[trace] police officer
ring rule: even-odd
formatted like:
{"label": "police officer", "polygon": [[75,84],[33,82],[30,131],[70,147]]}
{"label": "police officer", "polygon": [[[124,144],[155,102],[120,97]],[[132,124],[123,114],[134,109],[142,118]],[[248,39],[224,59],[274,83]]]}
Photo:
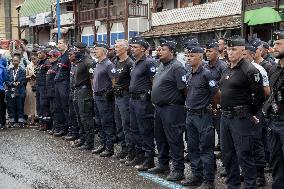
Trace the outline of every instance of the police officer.
{"label": "police officer", "polygon": [[262,45],[260,49],[261,53],[261,55],[264,59],[265,60],[272,64],[273,65],[277,64],[276,63],[274,57],[271,56],[268,51],[269,51],[269,47],[268,43],[264,42],[262,42]]}
{"label": "police officer", "polygon": [[94,146],[94,136],[93,105],[92,88],[91,84],[92,76],[92,70],[93,66],[92,61],[89,57],[85,55],[86,44],[79,42],[75,42],[74,45],[76,49],[75,54],[77,68],[74,74],[75,84],[74,82],[75,89],[74,93],[75,104],[77,99],[77,104],[78,105],[74,104],[74,108],[78,107],[78,111],[76,111],[77,115],[77,122],[81,124],[79,135],[80,141],[77,145],[80,150],[92,150]]}
{"label": "police officer", "polygon": [[70,117],[69,123],[70,127],[69,128],[68,134],[62,138],[68,141],[73,141],[79,139],[79,135],[80,125],[79,125],[81,122],[79,117],[77,116],[76,111],[78,112],[78,109],[77,98],[75,98],[75,75],[77,67],[76,60],[75,51],[77,50],[74,48],[70,48],[68,51],[69,55],[69,59],[71,63],[70,76],[70,85],[69,104],[69,119]]}
{"label": "police officer", "polygon": [[[219,59],[220,56],[219,51],[219,45],[217,41],[215,40],[209,40],[206,45],[206,55],[208,62],[205,66],[211,73],[214,80],[218,82],[221,78],[221,76],[223,72],[227,67],[227,63]],[[214,111],[213,120],[213,125],[217,132],[218,136],[218,143],[215,148],[216,151],[220,151],[220,120],[221,114],[220,110],[220,106],[218,103],[218,107],[213,107]]]}
{"label": "police officer", "polygon": [[132,59],[127,55],[127,50],[129,46],[127,41],[123,40],[124,41],[117,41],[115,45],[115,51],[118,58],[115,62],[115,70],[116,68],[115,77],[115,81],[113,86],[114,90],[115,100],[115,113],[116,133],[121,146],[121,150],[116,156],[117,159],[124,159],[128,155],[127,160],[134,159],[134,151],[135,149],[132,140],[132,134],[130,128],[130,124],[129,101],[129,94],[130,74],[132,67],[134,63]]}
{"label": "police officer", "polygon": [[48,69],[46,73],[45,94],[46,99],[45,108],[45,112],[46,118],[44,122],[49,125],[50,129],[49,134],[52,135],[56,132],[57,132],[57,128],[59,113],[56,108],[55,93],[55,84],[54,79],[58,70],[58,62],[59,56],[62,54],[57,50],[51,50],[48,54],[48,62],[50,62],[46,66]]}
{"label": "police officer", "polygon": [[[157,73],[154,77],[151,98],[154,105],[155,103],[155,126],[154,130],[158,153],[158,158],[159,162],[157,166],[148,171],[152,173],[163,173],[170,170],[169,163],[170,159],[172,159],[173,165],[173,171],[167,176],[167,180],[172,181],[176,181],[184,179],[184,150],[183,133],[185,125],[185,112],[184,105],[187,91],[186,82],[186,71],[181,63],[177,61],[175,57],[176,49],[176,41],[166,41],[161,44],[160,55],[160,60],[162,64],[159,67]],[[154,162],[149,162],[148,164],[144,164],[139,168],[144,171],[153,166]]]}
{"label": "police officer", "polygon": [[226,44],[226,39],[224,38],[220,38],[218,41],[219,48],[219,52],[220,54],[219,59],[227,63],[228,63],[227,51],[226,47],[227,49]]}
{"label": "police officer", "polygon": [[264,106],[264,113],[270,117],[271,121],[269,125],[271,130],[268,135],[268,139],[270,146],[271,159],[272,175],[273,180],[272,187],[274,189],[282,188],[284,184],[284,109],[283,111],[284,103],[283,97],[284,93],[284,89],[283,85],[284,77],[284,72],[283,68],[284,62],[284,31],[282,30],[274,32],[273,36],[275,41],[274,44],[274,48],[275,58],[279,59],[279,63],[273,66],[270,71],[269,76],[270,82],[271,94]]}
{"label": "police officer", "polygon": [[260,65],[265,69],[268,74],[272,66],[272,64],[266,60],[261,56],[262,51],[263,51],[265,43],[261,41],[261,40],[257,38],[253,38],[250,42],[251,45],[256,48],[255,54],[253,58],[254,58],[254,62]]}
{"label": "police officer", "polygon": [[39,48],[38,53],[39,62],[36,70],[36,97],[37,113],[39,117],[39,122],[40,120],[41,125],[39,129],[42,131],[44,131],[50,128],[51,125],[47,125],[47,124],[42,122],[44,117],[46,121],[47,118],[47,115],[49,111],[49,107],[45,108],[47,104],[46,99],[46,94],[45,96],[46,90],[46,75],[48,68],[49,63],[47,57],[48,50],[47,49],[43,47],[44,48]]}
{"label": "police officer", "polygon": [[112,88],[112,82],[114,82],[115,66],[107,57],[107,52],[108,46],[104,43],[97,43],[95,47],[95,55],[98,61],[94,70],[93,88],[95,101],[98,110],[99,116],[101,123],[100,133],[101,137],[101,145],[96,149],[91,152],[95,154],[100,154],[101,157],[111,157],[114,153],[114,143],[116,139],[115,132],[114,117],[114,113],[113,109],[114,105],[114,98]]}
{"label": "police officer", "polygon": [[155,63],[146,58],[145,51],[149,46],[145,39],[141,37],[136,37],[132,42],[131,46],[131,50],[136,60],[131,72],[131,79],[129,88],[130,96],[130,123],[136,150],[136,157],[131,161],[124,162],[128,166],[134,166],[153,161],[154,155],[154,107],[151,102],[150,98],[150,94],[152,86],[152,79],[156,72]]}
{"label": "police officer", "polygon": [[203,67],[202,64],[204,49],[199,46],[195,46],[188,51],[188,61],[191,65],[192,69],[192,74],[188,80],[188,90],[186,102],[187,112],[186,124],[189,156],[191,164],[192,177],[182,182],[183,185],[198,186],[202,184],[201,188],[214,188],[214,152],[215,136],[212,118],[213,109],[211,103],[213,95],[217,92],[217,87],[216,82],[209,70]]}
{"label": "police officer", "polygon": [[240,167],[242,170],[242,174],[244,177],[244,188],[256,188],[256,169],[253,154],[254,135],[253,120],[256,124],[259,120],[255,117],[264,100],[264,96],[262,84],[262,78],[258,70],[254,66],[243,59],[243,52],[245,49],[245,40],[239,36],[234,36],[227,40],[228,48],[228,56],[230,63],[229,67],[224,72],[220,81],[221,99],[221,103],[222,111],[220,132],[221,136],[221,146],[223,162],[225,166],[227,174],[227,182],[228,188],[240,188]]}
{"label": "police officer", "polygon": [[19,66],[21,58],[17,55],[13,55],[12,61],[13,67],[8,70],[8,74],[7,89],[6,95],[8,108],[9,122],[11,127],[12,126],[13,127],[15,122],[18,122],[20,127],[24,127],[24,108],[25,92],[26,73],[24,69],[23,68]]}
{"label": "police officer", "polygon": [[67,46],[67,45],[63,39],[58,40],[58,48],[61,53],[60,59],[58,61],[58,71],[55,78],[55,86],[56,104],[56,108],[59,113],[59,122],[57,126],[56,124],[56,128],[57,132],[53,134],[56,137],[60,137],[66,134],[67,134],[68,129],[69,125],[68,126],[69,118],[69,103],[70,83],[69,85],[70,79],[70,70],[71,66],[68,55]]}

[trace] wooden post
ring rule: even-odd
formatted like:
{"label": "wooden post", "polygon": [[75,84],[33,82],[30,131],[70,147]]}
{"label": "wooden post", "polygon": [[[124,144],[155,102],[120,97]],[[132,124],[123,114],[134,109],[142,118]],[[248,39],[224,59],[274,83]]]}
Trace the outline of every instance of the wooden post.
{"label": "wooden post", "polygon": [[107,30],[107,44],[110,45],[110,16],[109,18],[110,14],[110,11],[109,13],[110,9],[109,4],[109,0],[107,0],[107,19],[106,23],[107,27],[106,26]]}
{"label": "wooden post", "polygon": [[129,37],[128,34],[128,23],[129,11],[129,7],[128,0],[125,0],[125,13],[124,22],[124,26],[125,38],[127,41]]}

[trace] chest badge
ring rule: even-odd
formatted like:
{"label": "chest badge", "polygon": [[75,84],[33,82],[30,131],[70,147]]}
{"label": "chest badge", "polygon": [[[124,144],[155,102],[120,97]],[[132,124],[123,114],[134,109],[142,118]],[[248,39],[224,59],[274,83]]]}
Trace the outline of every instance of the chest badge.
{"label": "chest badge", "polygon": [[225,78],[227,80],[231,77],[228,75],[226,75]]}

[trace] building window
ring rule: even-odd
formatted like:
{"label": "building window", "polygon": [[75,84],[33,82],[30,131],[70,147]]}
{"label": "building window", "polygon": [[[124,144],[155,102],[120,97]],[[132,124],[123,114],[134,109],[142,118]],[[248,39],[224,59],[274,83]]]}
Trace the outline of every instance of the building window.
{"label": "building window", "polygon": [[67,6],[66,4],[66,11],[69,12],[73,12],[73,5],[72,4],[68,4]]}

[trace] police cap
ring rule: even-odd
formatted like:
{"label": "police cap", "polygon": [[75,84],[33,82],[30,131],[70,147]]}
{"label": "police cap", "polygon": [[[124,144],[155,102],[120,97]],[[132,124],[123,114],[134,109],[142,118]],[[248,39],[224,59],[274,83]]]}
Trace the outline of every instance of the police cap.
{"label": "police cap", "polygon": [[248,43],[246,44],[245,45],[245,50],[248,50],[255,53],[257,49],[258,48],[249,43]]}
{"label": "police cap", "polygon": [[249,43],[256,48],[262,45],[263,44],[261,40],[258,38],[252,38],[252,41],[251,39]]}
{"label": "police cap", "polygon": [[149,47],[149,43],[143,38],[138,36],[133,38],[132,39],[132,43],[130,44],[138,44],[142,46],[146,49],[150,48]]}
{"label": "police cap", "polygon": [[173,41],[164,41],[163,44],[162,42],[160,46],[163,47],[163,46],[167,46],[169,49],[174,50],[176,49],[177,43],[176,42],[172,40]]}
{"label": "police cap", "polygon": [[189,38],[184,40],[183,43],[183,47],[188,49],[189,51],[192,47],[200,45],[199,44],[198,39],[194,37],[195,38]]}
{"label": "police cap", "polygon": [[98,42],[94,43],[95,47],[106,48],[104,49],[109,49],[109,46],[104,42]]}
{"label": "police cap", "polygon": [[204,49],[202,47],[198,46],[196,46],[192,47],[190,50],[189,48],[189,53],[204,53]]}
{"label": "police cap", "polygon": [[245,46],[245,39],[240,36],[236,35],[234,36],[230,37],[232,38],[227,39],[227,43],[228,47],[241,46]]}
{"label": "police cap", "polygon": [[209,49],[214,48],[218,49],[219,47],[219,45],[217,41],[213,39],[209,40],[206,44],[206,48]]}
{"label": "police cap", "polygon": [[77,48],[81,49],[85,49],[87,46],[85,43],[81,42],[74,42],[74,44],[73,45]]}
{"label": "police cap", "polygon": [[273,34],[273,39],[276,40],[284,39],[284,30],[277,30],[279,31],[275,31]]}
{"label": "police cap", "polygon": [[38,51],[36,52],[41,53],[47,54],[49,51],[48,49],[44,47],[41,47],[37,49]]}

